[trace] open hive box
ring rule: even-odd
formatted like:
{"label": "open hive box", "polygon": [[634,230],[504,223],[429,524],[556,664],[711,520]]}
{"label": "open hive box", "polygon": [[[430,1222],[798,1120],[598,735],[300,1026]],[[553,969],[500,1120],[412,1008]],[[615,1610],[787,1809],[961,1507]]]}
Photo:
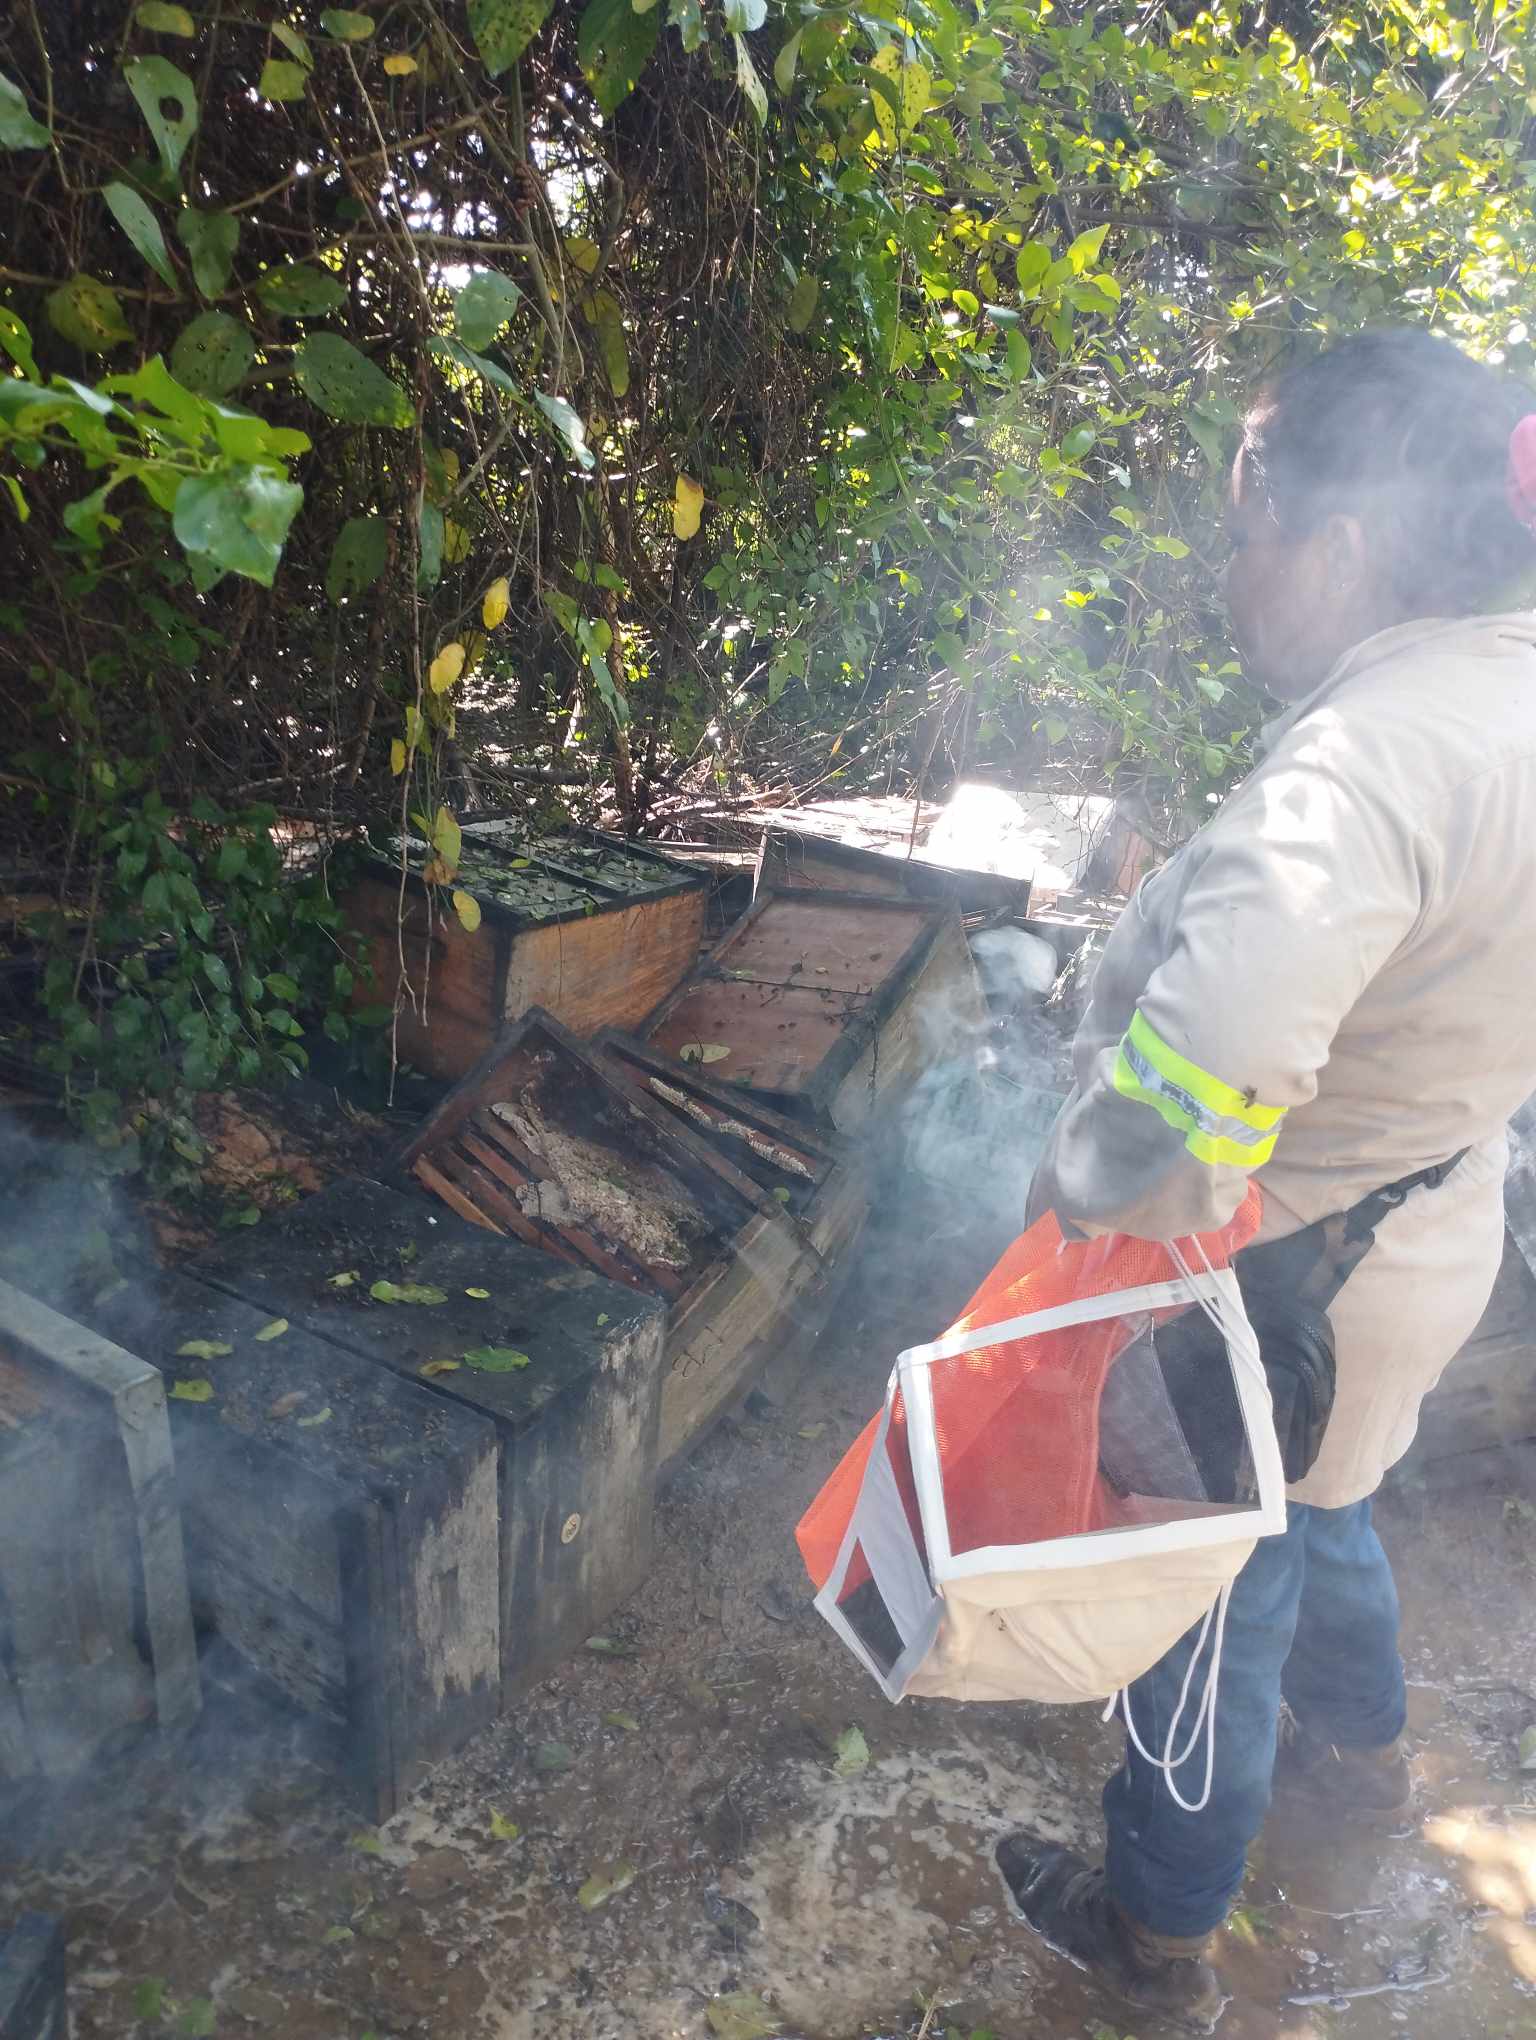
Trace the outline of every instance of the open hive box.
{"label": "open hive box", "polygon": [[432,1765],[499,1712],[501,1670],[496,1433],[487,1417],[187,1275],[160,1272],[139,1287],[118,1290],[99,1307],[99,1320],[118,1340],[162,1369],[166,1376],[193,1607],[198,1620],[298,1707],[316,1718],[354,1801],[371,1820],[388,1819]]}
{"label": "open hive box", "polygon": [[[807,1202],[829,1178],[829,1156],[798,1128],[794,1165],[768,1181],[705,1136],[689,1114],[622,1071],[609,1050],[588,1051],[548,1014],[533,1012],[511,1029],[494,1054],[452,1094],[406,1149],[401,1161],[452,1210],[583,1268],[596,1269],[669,1305],[659,1455],[663,1465],[675,1457],[745,1384],[765,1340],[783,1329],[797,1299],[824,1269],[824,1257],[790,1205],[804,1183]],[[844,1236],[856,1226],[859,1207],[850,1194],[827,1198],[826,1225]]]}
{"label": "open hive box", "polygon": [[662,1004],[643,1031],[654,1049],[674,1059],[701,1061],[718,1081],[748,1087],[787,1115],[849,1131],[865,1125],[882,1093],[911,1082],[942,1042],[947,1045],[986,1025],[984,1001],[956,910],[950,907],[821,890],[761,892],[748,915],[723,937],[684,984]]}
{"label": "open hive box", "polygon": [[154,1368],[0,1280],[0,1784],[67,1777],[143,1727],[179,1730],[196,1717],[200,1696],[163,1382]]}
{"label": "open hive box", "polygon": [[[669,1347],[672,1360],[663,1388],[661,1459],[664,1467],[672,1462],[767,1364],[797,1347],[803,1358],[830,1310],[845,1259],[867,1216],[867,1187],[861,1170],[834,1137],[819,1136],[749,1093],[718,1084],[697,1063],[673,1064],[637,1040],[608,1029],[593,1044],[604,1069],[684,1133],[701,1158],[729,1180],[744,1179],[755,1188],[761,1217],[747,1226],[737,1243],[745,1267],[730,1288],[700,1297],[696,1330],[680,1312],[674,1317]],[[771,1221],[787,1215],[793,1231]]]}
{"label": "open hive box", "polygon": [[754,892],[794,889],[826,890],[953,905],[966,913],[1007,913],[1018,917],[1028,912],[1032,881],[950,866],[903,853],[897,844],[883,850],[842,843],[834,838],[775,824],[764,830],[755,870]]}
{"label": "open hive box", "polygon": [[488,1422],[496,1440],[497,1502],[487,1499],[480,1516],[498,1551],[502,1703],[591,1635],[644,1574],[650,1557],[663,1323],[660,1306],[647,1296],[470,1224],[430,1198],[356,1178],[341,1182],[192,1264],[199,1279],[408,1380],[411,1386]]}
{"label": "open hive box", "polygon": [[419,876],[429,854],[415,839],[407,842],[407,876],[385,858],[374,859],[342,903],[350,921],[365,936],[375,981],[368,998],[392,1001],[400,984],[402,953],[409,990],[399,1010],[400,1056],[438,1078],[462,1077],[488,1051],[507,1019],[539,1004],[580,1033],[640,1020],[679,983],[696,960],[705,925],[705,878],[637,845],[593,832],[530,840],[516,823],[488,821],[465,825],[455,884],[479,903],[481,924],[471,932],[460,924],[442,887],[428,887]]}

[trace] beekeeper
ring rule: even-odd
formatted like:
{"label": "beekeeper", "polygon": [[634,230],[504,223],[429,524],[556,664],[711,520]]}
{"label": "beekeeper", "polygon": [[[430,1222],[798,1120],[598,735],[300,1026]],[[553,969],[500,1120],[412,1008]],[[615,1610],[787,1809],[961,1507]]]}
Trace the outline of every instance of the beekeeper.
{"label": "beekeeper", "polygon": [[[1076,1086],[1037,1175],[1030,1216],[1053,1210],[1066,1227],[1166,1240],[1222,1227],[1258,1171],[1266,1240],[1293,1233],[1421,1170],[1437,1172],[1394,1207],[1328,1311],[1336,1339],[1337,1396],[1313,1471],[1293,1489],[1286,1534],[1261,1540],[1232,1593],[1219,1679],[1214,1787],[1202,1812],[1184,1812],[1134,1746],[1104,1793],[1105,1867],[1027,1834],[1003,1842],[998,1860],[1026,1922],[1135,2006],[1208,2031],[1225,2003],[1210,1947],[1244,1877],[1245,1854],[1279,1786],[1319,1796],[1342,1824],[1405,1811],[1411,1799],[1396,1587],[1371,1519],[1371,1494],[1414,1437],[1420,1402],[1479,1320],[1501,1260],[1505,1122],[1536,1086],[1536,619],[1510,607],[1529,595],[1536,561],[1536,399],[1445,341],[1412,331],[1357,336],[1289,371],[1250,411],[1232,478],[1226,598],[1247,674],[1288,706],[1252,775],[1190,843],[1142,885],[1109,940],[1075,1047]],[[1176,1706],[1193,1644],[1188,1637],[1131,1689],[1134,1714],[1154,1750]],[[1283,1696],[1296,1727],[1276,1766]]]}

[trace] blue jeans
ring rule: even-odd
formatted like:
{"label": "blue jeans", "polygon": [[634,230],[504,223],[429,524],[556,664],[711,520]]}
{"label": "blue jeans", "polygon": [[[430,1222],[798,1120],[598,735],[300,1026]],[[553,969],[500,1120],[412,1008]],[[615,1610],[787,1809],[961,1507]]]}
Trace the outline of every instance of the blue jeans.
{"label": "blue jeans", "polygon": [[[1261,1826],[1270,1802],[1282,1694],[1308,1731],[1342,1748],[1377,1748],[1391,1743],[1405,1728],[1405,1681],[1397,1645],[1399,1610],[1395,1584],[1366,1502],[1335,1510],[1290,1504],[1286,1533],[1260,1540],[1231,1593],[1219,1681],[1213,1785],[1205,1810],[1193,1815],[1177,1806],[1161,1773],[1128,1745],[1125,1763],[1104,1791],[1107,1887],[1126,1913],[1156,1934],[1201,1937],[1222,1923],[1244,1877],[1246,1850]],[[1192,1631],[1129,1690],[1133,1718],[1145,1748],[1160,1758],[1198,1631]],[[1176,1776],[1185,1799],[1198,1800],[1204,1776],[1205,1735]],[[1206,1675],[1202,1661],[1180,1731],[1179,1747],[1186,1741]]]}

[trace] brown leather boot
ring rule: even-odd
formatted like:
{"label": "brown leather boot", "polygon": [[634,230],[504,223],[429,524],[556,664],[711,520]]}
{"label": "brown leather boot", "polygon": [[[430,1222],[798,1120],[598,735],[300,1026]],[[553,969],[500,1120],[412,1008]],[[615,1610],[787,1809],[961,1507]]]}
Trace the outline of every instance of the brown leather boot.
{"label": "brown leather boot", "polygon": [[1275,1791],[1347,1813],[1375,1816],[1385,1821],[1399,1819],[1412,1808],[1414,1793],[1413,1781],[1402,1739],[1375,1749],[1354,1749],[1333,1745],[1294,1721],[1280,1743],[1274,1776]]}
{"label": "brown leather boot", "polygon": [[1184,1939],[1154,1934],[1125,1914],[1107,1893],[1103,1870],[1092,1868],[1072,1851],[1024,1832],[1000,1842],[995,1857],[1020,1918],[1054,1951],[1089,1971],[1122,2002],[1192,2033],[1205,2034],[1213,2031],[1228,1999],[1225,1990],[1208,1960],[1212,1936]]}

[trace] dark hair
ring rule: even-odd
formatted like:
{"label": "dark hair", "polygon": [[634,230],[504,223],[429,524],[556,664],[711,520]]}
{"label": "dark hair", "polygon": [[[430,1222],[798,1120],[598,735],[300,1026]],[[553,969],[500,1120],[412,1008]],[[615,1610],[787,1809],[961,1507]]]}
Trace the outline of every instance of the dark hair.
{"label": "dark hair", "polygon": [[1506,495],[1511,432],[1522,417],[1536,409],[1536,398],[1517,382],[1424,330],[1362,332],[1285,372],[1256,402],[1244,423],[1244,462],[1283,532],[1301,537],[1334,512],[1359,516],[1409,616],[1470,614],[1496,606],[1536,567],[1536,534],[1518,520]]}

